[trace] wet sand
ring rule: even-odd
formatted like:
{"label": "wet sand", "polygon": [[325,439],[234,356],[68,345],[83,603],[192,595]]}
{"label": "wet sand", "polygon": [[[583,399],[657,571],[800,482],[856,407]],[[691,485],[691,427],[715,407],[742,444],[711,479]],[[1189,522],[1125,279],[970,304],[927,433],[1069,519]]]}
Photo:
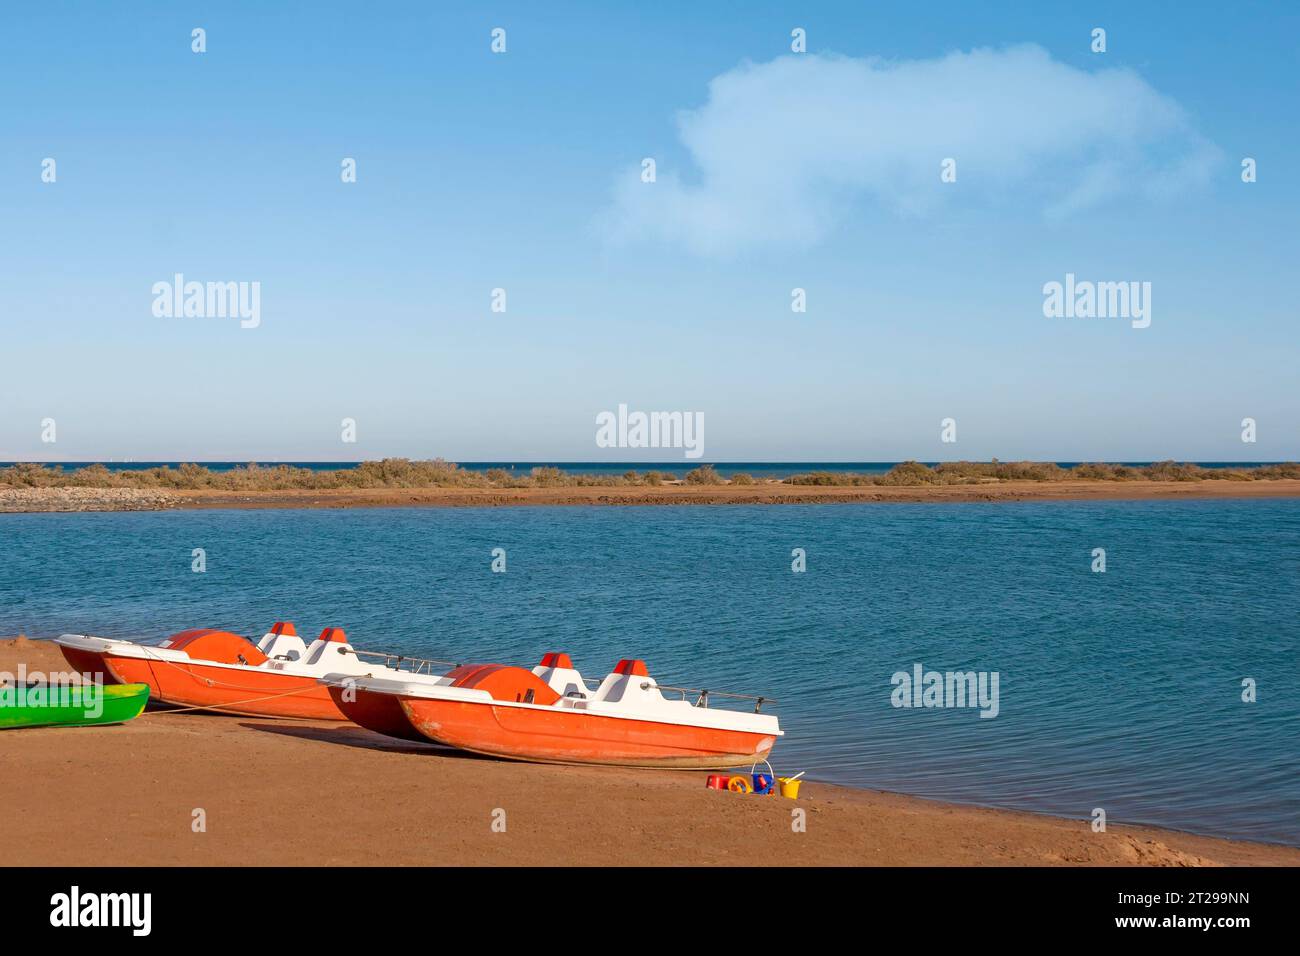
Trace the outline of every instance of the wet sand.
{"label": "wet sand", "polygon": [[903,486],[800,486],[771,481],[747,485],[608,486],[500,489],[450,487],[256,491],[101,489],[71,488],[28,488],[0,489],[0,512],[104,511],[239,508],[493,507],[506,506],[640,505],[747,505],[770,504],[1015,502],[1041,501],[1251,499],[1300,497],[1300,478],[1241,481],[1213,479],[1200,481],[984,481],[962,484]]}
{"label": "wet sand", "polygon": [[[1111,824],[1106,833],[1093,833],[1087,821],[969,807],[809,781],[798,801],[707,791],[703,774],[552,766],[505,762],[393,741],[349,725],[150,711],[134,722],[116,727],[0,731],[0,755],[8,785],[0,789],[0,865],[752,865],[774,863],[797,865],[1300,865],[1300,850]],[[59,650],[45,641],[0,640],[0,670],[66,670]],[[805,810],[806,832],[792,831],[792,811]],[[206,832],[195,832],[191,823],[200,808],[206,816]],[[493,831],[500,811],[504,811],[505,832]]]}

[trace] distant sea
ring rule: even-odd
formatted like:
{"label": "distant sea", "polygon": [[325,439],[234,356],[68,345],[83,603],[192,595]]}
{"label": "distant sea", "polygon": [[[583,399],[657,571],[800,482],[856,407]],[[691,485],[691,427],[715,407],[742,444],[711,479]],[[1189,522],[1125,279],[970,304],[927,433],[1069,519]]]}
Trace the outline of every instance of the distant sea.
{"label": "distant sea", "polygon": [[[570,473],[605,475],[621,475],[630,470],[665,472],[679,477],[707,462],[678,460],[669,462],[511,461],[458,462],[459,467],[475,472],[498,468],[527,474],[534,467],[556,467]],[[715,462],[710,462],[724,476],[741,471],[760,478],[782,478],[815,471],[882,475],[900,462]],[[286,461],[257,463],[266,466],[281,464],[318,471],[353,468],[361,462]],[[145,461],[102,462],[111,471],[144,470],[163,466],[177,467],[181,462]],[[1251,468],[1280,462],[1194,462],[1203,468]],[[243,466],[248,462],[201,461],[196,463],[214,471],[224,471]],[[46,463],[70,471],[87,466],[93,462]],[[1153,463],[1151,461],[1111,463],[1139,467]],[[1083,462],[1057,461],[1061,467],[1071,467]],[[14,462],[0,462],[0,467],[9,467]],[[932,466],[938,462],[924,462]]]}
{"label": "distant sea", "polygon": [[[201,511],[0,515],[0,634],[81,632],[155,640],[188,627],[217,627],[259,637],[275,620],[291,620],[307,635],[341,625],[357,646],[441,659],[535,663],[548,651],[567,651],[586,675],[601,677],[622,657],[641,657],[664,684],[768,695],[787,732],[772,757],[779,772],[806,770],[812,779],[1087,819],[1100,806],[1111,824],[1141,823],[1300,846],[1300,499],[1270,500],[740,506],[721,508],[603,507]],[[892,675],[925,670],[998,672],[999,714],[983,719],[975,709],[894,708]],[[508,552],[507,573],[490,571],[495,548]],[[206,550],[206,573],[192,573],[192,548]],[[805,553],[806,571],[792,571],[794,548]],[[1093,572],[1098,547],[1106,550],[1106,573]],[[1243,702],[1243,681],[1253,682],[1258,699]],[[630,467],[560,462],[577,470]]]}

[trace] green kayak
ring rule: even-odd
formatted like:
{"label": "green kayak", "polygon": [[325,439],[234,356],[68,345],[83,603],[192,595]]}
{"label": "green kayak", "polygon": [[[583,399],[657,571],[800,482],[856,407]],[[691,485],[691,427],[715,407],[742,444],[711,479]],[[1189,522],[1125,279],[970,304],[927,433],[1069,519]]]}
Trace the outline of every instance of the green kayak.
{"label": "green kayak", "polygon": [[23,727],[88,726],[122,723],[138,717],[149,699],[149,685],[138,684],[49,686],[32,684],[22,687],[11,684],[0,687],[0,730]]}

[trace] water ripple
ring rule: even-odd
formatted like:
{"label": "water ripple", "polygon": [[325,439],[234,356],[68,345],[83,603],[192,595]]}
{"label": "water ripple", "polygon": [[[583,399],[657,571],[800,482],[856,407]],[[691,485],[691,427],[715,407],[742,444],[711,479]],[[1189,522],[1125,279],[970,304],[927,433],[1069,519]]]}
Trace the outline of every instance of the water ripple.
{"label": "water ripple", "polygon": [[[777,748],[780,767],[843,783],[1086,818],[1101,806],[1110,819],[1300,845],[1300,628],[1295,611],[1300,572],[1300,501],[656,508],[540,508],[0,516],[0,633],[79,631],[151,638],[187,626],[217,626],[257,635],[274,619],[293,619],[304,631],[343,625],[358,645],[453,659],[535,660],[546,650],[567,650],[587,673],[601,675],[621,656],[644,656],[661,681],[775,696],[788,735]],[[890,705],[891,675],[919,663],[936,670],[998,671],[1000,714],[990,721],[969,709],[897,709]],[[490,552],[507,549],[508,573],[490,573]],[[1088,570],[1095,546],[1107,549],[1107,573]],[[807,551],[808,572],[791,573],[791,548]],[[207,573],[190,573],[190,552],[206,549]],[[1257,680],[1258,702],[1240,701],[1244,677]]]}

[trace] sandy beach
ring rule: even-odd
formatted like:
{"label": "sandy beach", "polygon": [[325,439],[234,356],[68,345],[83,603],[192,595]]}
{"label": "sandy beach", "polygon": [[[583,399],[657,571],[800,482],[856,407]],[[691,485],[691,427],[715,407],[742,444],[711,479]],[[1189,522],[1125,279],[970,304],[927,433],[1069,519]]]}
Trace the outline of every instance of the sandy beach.
{"label": "sandy beach", "polygon": [[467,488],[455,487],[245,491],[64,488],[0,488],[0,512],[124,511],[190,509],[559,506],[592,505],[752,505],[858,503],[930,503],[1125,500],[1267,499],[1300,497],[1300,479],[1263,480],[1139,481],[1074,480],[1043,482],[1022,480],[911,486],[825,486],[793,485],[774,481],[745,485],[689,485],[528,488]]}
{"label": "sandy beach", "polygon": [[[704,788],[704,774],[535,765],[492,760],[384,738],[349,725],[151,711],[132,723],[115,727],[11,730],[0,734],[0,751],[12,785],[0,790],[0,864],[13,865],[691,865],[777,863],[792,865],[1300,865],[1300,850],[1112,824],[1106,833],[1093,833],[1087,821],[970,807],[808,781],[798,801],[721,793]],[[0,641],[0,670],[66,671],[62,654],[50,643],[19,638]],[[792,831],[792,810],[806,810],[806,832]],[[196,809],[206,816],[206,833],[193,830]],[[505,812],[505,832],[493,831],[500,810]]]}

